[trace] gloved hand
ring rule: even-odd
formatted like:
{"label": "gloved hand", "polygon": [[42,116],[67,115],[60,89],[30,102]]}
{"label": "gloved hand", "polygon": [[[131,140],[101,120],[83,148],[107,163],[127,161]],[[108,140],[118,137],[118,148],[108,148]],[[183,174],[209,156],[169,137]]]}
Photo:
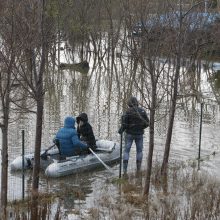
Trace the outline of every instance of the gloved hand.
{"label": "gloved hand", "polygon": [[123,133],[123,129],[121,127],[118,131],[119,134],[122,134]]}
{"label": "gloved hand", "polygon": [[53,143],[58,146],[59,146],[59,140],[55,138],[54,140],[53,138]]}

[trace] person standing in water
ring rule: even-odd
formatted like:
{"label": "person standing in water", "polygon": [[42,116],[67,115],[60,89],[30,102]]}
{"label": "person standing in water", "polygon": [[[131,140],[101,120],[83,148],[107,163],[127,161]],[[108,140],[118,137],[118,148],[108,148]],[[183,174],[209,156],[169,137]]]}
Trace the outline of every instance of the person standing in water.
{"label": "person standing in water", "polygon": [[127,174],[127,170],[129,158],[129,155],[130,151],[133,141],[135,141],[136,147],[136,161],[137,171],[138,173],[141,169],[142,160],[143,156],[143,139],[144,129],[146,129],[149,125],[149,119],[146,112],[143,108],[139,107],[139,105],[138,101],[136,97],[131,97],[128,101],[127,106],[128,104],[128,108],[125,113],[122,117],[122,123],[118,133],[121,134],[125,131],[125,147],[123,157],[123,172],[125,176]]}

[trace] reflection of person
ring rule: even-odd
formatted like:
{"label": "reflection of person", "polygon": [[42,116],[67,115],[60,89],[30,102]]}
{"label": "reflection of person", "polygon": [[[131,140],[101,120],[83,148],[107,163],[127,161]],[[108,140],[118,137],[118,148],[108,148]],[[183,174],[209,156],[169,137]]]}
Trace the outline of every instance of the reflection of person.
{"label": "reflection of person", "polygon": [[59,143],[59,148],[61,156],[67,157],[80,154],[82,152],[87,150],[87,145],[83,143],[79,140],[77,132],[75,128],[75,119],[72,117],[66,117],[64,121],[64,127],[59,129],[59,130],[57,133],[54,141]]}
{"label": "reflection of person", "polygon": [[87,143],[88,147],[89,147],[93,150],[97,149],[96,148],[96,142],[92,127],[88,121],[88,117],[86,113],[81,113],[76,119],[78,125],[77,128],[78,135],[81,141]]}
{"label": "reflection of person", "polygon": [[120,130],[119,128],[119,133],[122,134],[124,130],[125,132],[125,146],[123,158],[123,171],[125,175],[127,173],[127,169],[130,151],[133,141],[135,141],[136,147],[136,159],[137,171],[140,171],[141,167],[142,160],[143,154],[143,139],[144,129],[148,127],[149,125],[149,120],[147,115],[144,109],[137,106],[139,105],[139,104],[136,98],[137,97],[131,97],[128,102],[128,108],[124,115],[122,117],[122,124]]}

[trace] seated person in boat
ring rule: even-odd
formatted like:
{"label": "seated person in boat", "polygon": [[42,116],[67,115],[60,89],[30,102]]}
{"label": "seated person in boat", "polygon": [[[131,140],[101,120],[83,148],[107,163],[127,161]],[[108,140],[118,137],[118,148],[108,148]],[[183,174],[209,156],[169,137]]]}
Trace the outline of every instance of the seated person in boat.
{"label": "seated person in boat", "polygon": [[85,142],[88,146],[90,148],[93,150],[97,149],[96,148],[96,142],[92,127],[88,121],[88,117],[86,113],[81,113],[76,119],[78,125],[77,128],[78,135],[81,141]]}
{"label": "seated person in boat", "polygon": [[60,153],[61,157],[68,157],[80,154],[88,150],[87,144],[81,142],[78,136],[77,132],[75,128],[75,119],[72,117],[66,117],[64,121],[64,127],[59,129],[54,140],[54,142],[59,144],[58,148],[59,148]]}

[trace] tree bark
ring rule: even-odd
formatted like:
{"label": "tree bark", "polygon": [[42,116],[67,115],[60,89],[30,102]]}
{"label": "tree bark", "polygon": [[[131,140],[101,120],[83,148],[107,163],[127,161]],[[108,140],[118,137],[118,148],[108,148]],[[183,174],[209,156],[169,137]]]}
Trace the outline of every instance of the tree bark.
{"label": "tree bark", "polygon": [[2,149],[1,153],[2,157],[2,161],[1,182],[1,213],[3,216],[3,220],[5,216],[6,217],[7,200],[8,180],[8,131],[9,117],[10,97],[10,92],[11,74],[11,70],[12,64],[14,60],[14,56],[12,56],[12,58],[10,62],[9,69],[7,73],[8,75],[7,82],[7,86],[5,89],[5,96],[2,96],[3,117],[2,134]]}
{"label": "tree bark", "polygon": [[164,175],[162,176],[167,175],[168,162],[169,158],[171,141],[172,137],[172,133],[173,129],[175,115],[177,98],[178,90],[178,83],[180,72],[180,59],[181,55],[179,54],[178,58],[177,56],[177,61],[174,80],[173,86],[174,84],[174,89],[173,96],[171,102],[171,107],[170,111],[168,127],[166,139],[165,145],[165,149],[164,154],[163,161],[161,169],[161,174]]}
{"label": "tree bark", "polygon": [[[2,162],[1,167],[2,165],[1,174],[1,217],[0,219],[6,219],[7,198],[8,182],[8,127],[7,122],[2,129],[2,152],[1,150],[2,156]],[[6,121],[9,119],[5,118],[4,121]]]}
{"label": "tree bark", "polygon": [[173,95],[171,98],[171,107],[170,111],[168,128],[167,133],[165,145],[165,149],[164,153],[162,166],[161,169],[161,175],[163,176],[167,175],[168,162],[169,158],[171,141],[172,137],[173,126],[174,122],[176,107],[177,98],[178,90],[178,84],[180,73],[181,62],[182,54],[182,40],[183,42],[182,36],[183,38],[182,31],[182,24],[183,20],[182,9],[182,0],[180,0],[180,13],[179,28],[177,37],[176,62],[176,66],[174,75],[173,86]]}
{"label": "tree bark", "polygon": [[[38,194],[39,184],[40,162],[40,155],[41,149],[42,131],[43,117],[44,105],[44,90],[43,81],[45,70],[46,61],[48,54],[48,42],[45,30],[45,4],[44,0],[42,0],[42,18],[41,23],[42,43],[41,41],[42,48],[41,61],[39,71],[36,80],[36,89],[35,96],[37,107],[36,131],[35,141],[34,164],[33,170],[32,191],[32,202],[31,219],[37,219],[38,213]],[[36,66],[33,68],[36,70]],[[36,65],[35,62],[33,63]]]}
{"label": "tree bark", "polygon": [[[2,131],[2,149],[1,154],[2,158],[2,162],[1,167],[2,165],[1,176],[1,219],[6,219],[7,198],[8,184],[8,127],[9,121],[10,103],[11,81],[12,72],[12,68],[15,59],[14,50],[12,49],[11,51],[9,63],[7,71],[5,74],[7,75],[6,82],[6,87],[2,86],[2,84],[0,85],[1,91],[0,91],[3,113],[3,124],[1,125]],[[12,44],[11,43],[10,48]],[[2,83],[4,84],[5,83],[1,82]]]}
{"label": "tree bark", "polygon": [[37,114],[36,131],[35,148],[34,159],[35,163],[33,169],[32,191],[32,202],[31,219],[36,219],[36,218],[38,215],[38,194],[39,182],[40,164],[40,155],[41,147],[42,129],[43,111],[44,107],[44,103],[43,98],[40,98],[37,102]]}
{"label": "tree bark", "polygon": [[147,167],[145,183],[144,190],[144,195],[148,198],[150,186],[151,175],[152,169],[153,152],[154,148],[154,122],[155,118],[156,102],[156,87],[155,82],[152,87],[151,95],[152,99],[152,101],[150,111],[150,118],[149,135],[149,149],[147,163]]}

